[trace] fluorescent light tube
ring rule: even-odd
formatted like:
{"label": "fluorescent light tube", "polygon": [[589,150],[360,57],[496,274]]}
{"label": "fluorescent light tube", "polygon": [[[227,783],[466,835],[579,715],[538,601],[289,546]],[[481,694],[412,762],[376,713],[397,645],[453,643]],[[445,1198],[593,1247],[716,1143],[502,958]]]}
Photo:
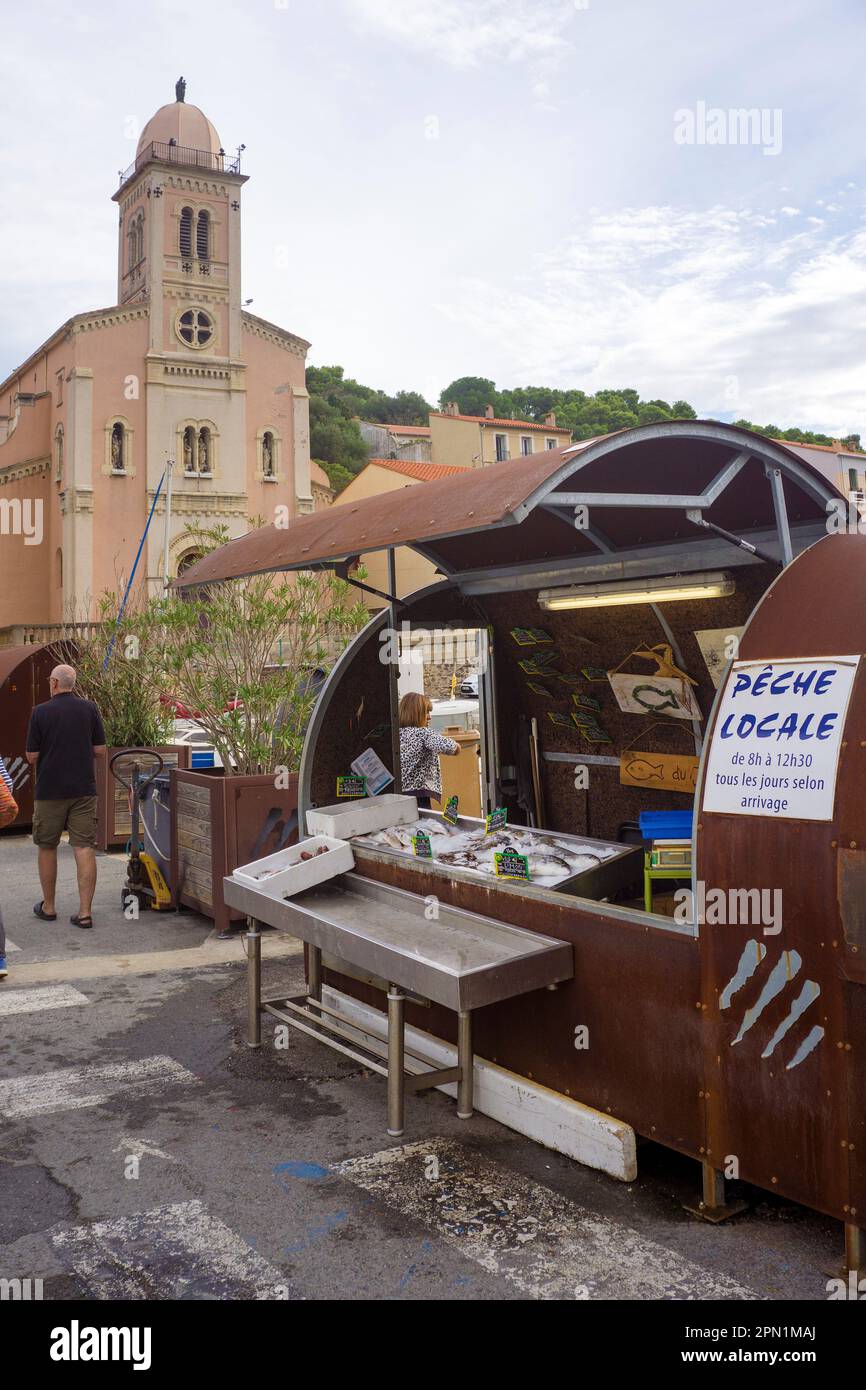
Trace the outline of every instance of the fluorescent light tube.
{"label": "fluorescent light tube", "polygon": [[735,582],[726,572],[706,572],[690,575],[678,575],[655,579],[612,582],[607,584],[572,586],[540,590],[538,596],[539,606],[548,611],[557,611],[691,600],[729,596],[735,592]]}

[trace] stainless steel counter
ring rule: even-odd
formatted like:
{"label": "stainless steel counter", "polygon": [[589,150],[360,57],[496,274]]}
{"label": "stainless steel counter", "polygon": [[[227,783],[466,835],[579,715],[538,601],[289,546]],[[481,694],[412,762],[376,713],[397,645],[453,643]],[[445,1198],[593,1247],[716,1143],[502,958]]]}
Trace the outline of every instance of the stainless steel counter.
{"label": "stainless steel counter", "polygon": [[224,879],[225,902],[250,916],[404,989],[459,1012],[469,1010],[571,978],[573,972],[571,944],[439,903],[437,921],[426,920],[424,898],[350,873],[282,902],[229,878]]}
{"label": "stainless steel counter", "polygon": [[[231,877],[223,879],[225,902],[248,916],[248,1044],[260,1047],[262,1011],[387,1077],[389,1136],[398,1137],[403,1133],[405,1092],[457,1082],[457,1117],[470,1119],[473,1107],[472,1009],[544,988],[573,977],[573,952],[570,944],[439,902],[432,921],[424,897],[348,873],[288,899],[276,899]],[[321,1001],[322,950],[353,968],[383,980],[387,987],[388,1046]],[[441,1069],[405,1044],[404,1005],[407,994],[435,1002],[458,1012],[457,1067]],[[261,999],[261,937],[258,925],[263,922],[309,944],[307,992],[301,997]]]}

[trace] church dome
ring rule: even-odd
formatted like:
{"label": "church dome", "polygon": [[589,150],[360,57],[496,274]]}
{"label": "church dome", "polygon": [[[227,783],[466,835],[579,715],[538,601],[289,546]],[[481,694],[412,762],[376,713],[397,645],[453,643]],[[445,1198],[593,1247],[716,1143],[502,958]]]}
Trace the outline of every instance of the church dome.
{"label": "church dome", "polygon": [[[153,143],[174,143],[181,147],[205,151],[217,156],[221,149],[221,142],[216,129],[199,108],[184,101],[181,95],[180,99],[159,108],[146,124],[139,140],[136,153],[137,159]],[[178,87],[180,91],[186,90],[181,78]]]}

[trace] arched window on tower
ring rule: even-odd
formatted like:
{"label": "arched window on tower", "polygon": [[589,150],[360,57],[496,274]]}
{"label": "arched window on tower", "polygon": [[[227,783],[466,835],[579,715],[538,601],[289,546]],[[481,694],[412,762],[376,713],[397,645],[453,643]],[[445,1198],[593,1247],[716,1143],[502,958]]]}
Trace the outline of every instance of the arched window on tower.
{"label": "arched window on tower", "polygon": [[112,472],[124,472],[126,465],[126,440],[124,427],[122,423],[116,422],[112,425],[110,450],[111,466]]}
{"label": "arched window on tower", "polygon": [[276,470],[275,447],[274,434],[270,431],[265,431],[262,437],[262,469],[263,477],[268,478],[274,478]]}
{"label": "arched window on tower", "polygon": [[192,256],[193,213],[191,208],[185,207],[181,210],[179,233],[179,249],[181,257],[188,258]]}
{"label": "arched window on tower", "polygon": [[207,211],[201,210],[198,214],[196,229],[196,250],[199,260],[210,260],[210,243],[211,237],[210,216]]}
{"label": "arched window on tower", "polygon": [[63,467],[64,433],[63,426],[59,424],[55,431],[55,456],[54,465],[55,469],[54,474],[56,481],[61,481],[63,476]]}
{"label": "arched window on tower", "polygon": [[183,430],[183,468],[185,474],[194,474],[197,470],[197,433],[195,427],[190,425]]}
{"label": "arched window on tower", "polygon": [[144,217],[142,212],[132,219],[128,229],[128,251],[129,261],[128,268],[130,272],[134,270],[144,258]]}
{"label": "arched window on tower", "polygon": [[58,548],[56,552],[57,580],[57,585],[61,590],[63,586],[63,556],[62,549]]}
{"label": "arched window on tower", "polygon": [[212,474],[213,454],[213,448],[211,432],[208,427],[203,426],[199,429],[197,453],[199,474]]}

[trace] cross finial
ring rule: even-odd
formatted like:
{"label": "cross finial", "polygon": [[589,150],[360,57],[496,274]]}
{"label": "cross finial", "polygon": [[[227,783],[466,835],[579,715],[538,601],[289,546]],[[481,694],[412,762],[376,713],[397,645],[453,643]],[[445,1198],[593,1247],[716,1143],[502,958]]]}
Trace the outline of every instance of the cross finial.
{"label": "cross finial", "polygon": [[175,89],[177,102],[185,102],[186,81],[182,75],[177,81]]}

